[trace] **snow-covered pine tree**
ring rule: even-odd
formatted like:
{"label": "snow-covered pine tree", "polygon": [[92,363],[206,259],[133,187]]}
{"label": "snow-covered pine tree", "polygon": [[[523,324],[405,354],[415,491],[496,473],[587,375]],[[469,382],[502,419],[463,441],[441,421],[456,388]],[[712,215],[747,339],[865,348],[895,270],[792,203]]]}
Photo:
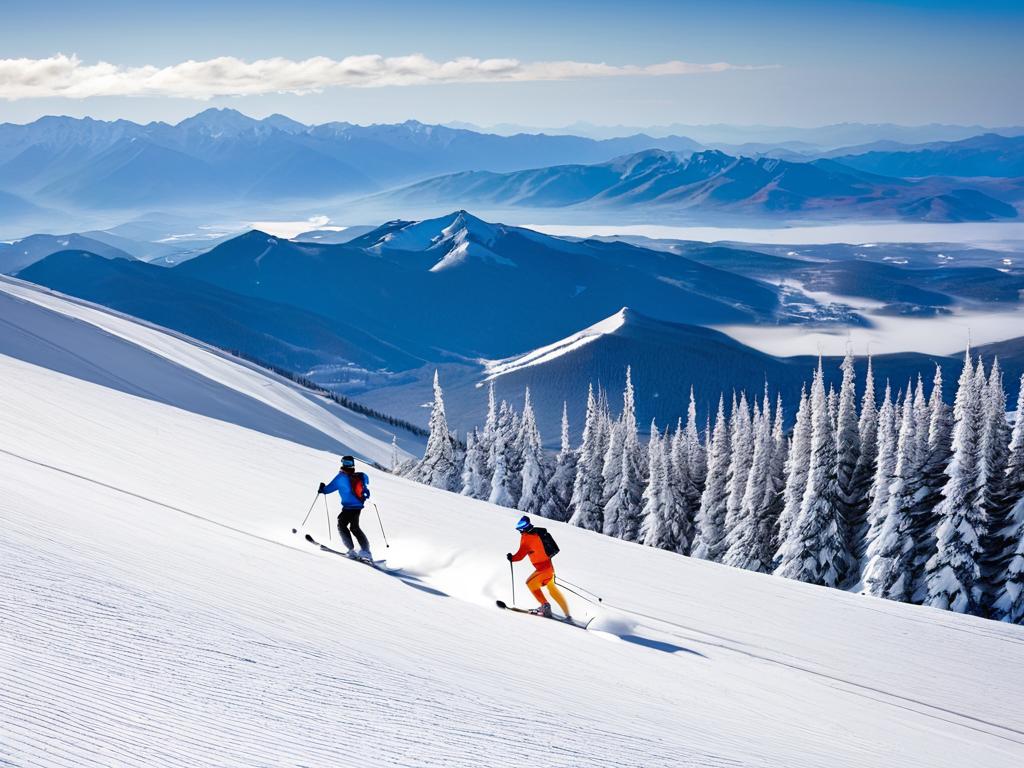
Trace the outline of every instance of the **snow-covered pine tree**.
{"label": "snow-covered pine tree", "polygon": [[517,500],[515,489],[519,484],[514,476],[514,455],[517,451],[517,427],[511,407],[504,399],[499,406],[494,440],[491,446],[491,454],[488,461],[488,466],[493,468],[488,499],[492,503],[502,506],[515,508]]}
{"label": "snow-covered pine tree", "polygon": [[[837,479],[839,492],[838,501],[840,513],[846,522],[851,538],[849,545],[850,551],[855,554],[858,547],[855,532],[860,532],[863,512],[860,505],[860,499],[856,473],[861,451],[860,431],[856,403],[856,390],[854,360],[852,354],[848,351],[841,364],[842,378],[838,399],[836,423]],[[854,580],[859,575],[854,568],[850,572]]]}
{"label": "snow-covered pine tree", "polygon": [[442,389],[440,385],[438,373],[435,369],[433,384],[434,398],[429,425],[430,431],[425,451],[417,469],[416,478],[422,483],[447,490],[454,490],[458,482],[458,470],[455,457],[455,446],[447,424]]}
{"label": "snow-covered pine tree", "polygon": [[[671,511],[668,518],[673,521],[673,537],[676,543],[674,550],[682,554],[687,554],[691,548],[694,534],[693,524],[699,505],[700,494],[691,475],[690,451],[694,445],[685,431],[680,420],[670,443],[666,433],[665,441],[666,451],[666,467],[670,497]],[[702,449],[698,440],[697,448]]]}
{"label": "snow-covered pine tree", "polygon": [[861,563],[866,552],[867,522],[867,513],[870,503],[870,490],[875,475],[878,449],[877,443],[879,422],[878,409],[875,399],[872,358],[868,357],[865,387],[857,429],[860,443],[859,453],[852,477],[852,489],[850,493],[852,504],[848,512],[851,541],[851,549],[856,562]]}
{"label": "snow-covered pine tree", "polygon": [[529,514],[539,514],[545,499],[545,492],[548,476],[545,456],[530,396],[530,391],[528,387],[525,392],[525,399],[518,440],[522,454],[522,469],[520,475],[521,494],[518,500],[517,508]]}
{"label": "snow-covered pine tree", "polygon": [[497,435],[498,416],[494,383],[492,379],[488,387],[488,407],[484,427],[479,434],[479,449],[484,458],[484,470],[479,492],[481,494],[475,498],[485,499],[489,497],[491,481],[494,470],[494,445]]}
{"label": "snow-covered pine tree", "polygon": [[824,586],[837,587],[845,581],[851,566],[851,555],[849,549],[849,535],[838,505],[838,486],[836,476],[836,447],[834,423],[825,391],[823,370],[820,360],[811,391],[810,406],[812,419],[810,467],[800,513],[792,527],[787,542],[783,544],[781,562],[776,571],[778,575]]}
{"label": "snow-covered pine tree", "polygon": [[881,407],[878,413],[877,446],[877,455],[875,463],[875,471],[869,491],[864,540],[860,562],[860,574],[863,581],[868,559],[867,553],[871,548],[885,522],[890,488],[895,477],[898,430],[902,420],[897,420],[897,409],[892,399],[891,388],[887,379]]}
{"label": "snow-covered pine tree", "polygon": [[[604,534],[631,541],[638,541],[641,520],[640,513],[644,470],[640,464],[640,450],[635,405],[635,398],[631,375],[631,369],[627,366],[626,385],[623,396],[623,411],[618,424],[617,434],[613,433],[606,459],[604,478],[605,482]],[[617,473],[613,465],[609,471],[609,464],[614,465],[616,458],[619,464]],[[612,449],[618,440],[617,456]]]}
{"label": "snow-covered pine tree", "polygon": [[883,522],[879,531],[868,550],[868,561],[864,577],[865,591],[872,595],[898,601],[908,601],[914,589],[914,564],[917,548],[915,521],[925,444],[919,431],[921,426],[915,407],[926,408],[923,390],[919,379],[916,397],[912,404],[908,395],[899,432],[894,479],[891,485]]}
{"label": "snow-covered pine tree", "polygon": [[943,498],[936,511],[940,521],[936,533],[936,552],[927,564],[927,605],[962,613],[980,613],[983,595],[978,561],[981,555],[981,536],[984,530],[984,512],[977,503],[982,413],[982,393],[977,386],[975,370],[967,351],[953,407],[952,457],[946,472],[947,480],[942,492]]}
{"label": "snow-covered pine tree", "polygon": [[688,497],[689,508],[695,512],[700,503],[700,495],[703,490],[707,467],[706,448],[700,438],[697,426],[697,412],[693,388],[691,385],[687,416],[685,438],[689,477],[693,487],[692,499]]}
{"label": "snow-covered pine tree", "polygon": [[982,542],[983,554],[981,565],[986,594],[986,606],[991,605],[1004,580],[1005,566],[1003,559],[1006,532],[1010,511],[1006,504],[1007,471],[1011,441],[1011,430],[1006,418],[1006,398],[999,361],[995,357],[984,393],[984,431],[981,438],[980,453],[979,501],[986,514],[986,527]]}
{"label": "snow-covered pine tree", "polygon": [[730,419],[730,458],[728,470],[728,490],[725,525],[727,532],[734,527],[739,516],[752,464],[754,448],[753,427],[747,399],[745,393],[741,393],[738,404],[734,394],[732,411]]}
{"label": "snow-covered pine tree", "polygon": [[766,391],[763,411],[756,407],[752,427],[753,452],[748,478],[738,513],[731,518],[727,515],[727,536],[728,548],[723,558],[724,563],[736,567],[761,572],[768,572],[772,565],[775,520],[770,519],[767,503],[770,497],[767,492],[771,467],[773,444],[771,414]]}
{"label": "snow-covered pine tree", "polygon": [[769,466],[769,472],[765,487],[765,496],[764,505],[771,532],[770,550],[772,559],[765,572],[771,572],[774,568],[774,555],[779,545],[779,519],[783,508],[786,471],[786,463],[788,455],[788,445],[784,429],[784,413],[781,393],[776,400],[775,420],[772,429],[772,454]]}
{"label": "snow-covered pine tree", "polygon": [[671,502],[667,464],[668,458],[664,439],[660,436],[656,423],[652,420],[650,438],[648,445],[648,472],[649,480],[642,496],[641,522],[639,541],[648,546],[677,551],[678,542],[671,529],[672,522],[669,518],[672,506]]}
{"label": "snow-covered pine tree", "polygon": [[728,469],[730,460],[729,427],[725,416],[724,397],[720,395],[720,400],[707,454],[707,474],[696,523],[696,537],[692,552],[693,557],[720,562],[728,547],[725,524],[728,494]]}
{"label": "snow-covered pine tree", "polygon": [[561,424],[561,445],[555,461],[555,465],[546,486],[545,497],[540,513],[544,517],[555,520],[564,521],[569,520],[572,495],[577,465],[577,452],[571,447],[567,404],[563,402],[563,410]]}
{"label": "snow-covered pine tree", "polygon": [[569,522],[579,527],[594,531],[601,531],[603,527],[603,470],[604,454],[600,442],[600,433],[604,416],[599,409],[592,386],[589,386],[585,422],[570,505],[571,516]]}
{"label": "snow-covered pine tree", "polygon": [[475,428],[467,434],[466,445],[466,452],[461,479],[461,494],[473,498],[487,498],[484,494],[486,479],[486,457],[483,453],[481,439]]}
{"label": "snow-covered pine tree", "polygon": [[941,369],[937,364],[928,405],[928,422],[926,455],[922,470],[922,483],[919,495],[917,530],[915,536],[918,546],[914,568],[915,586],[911,601],[915,603],[922,603],[928,594],[925,580],[926,564],[936,551],[937,508],[942,499],[942,491],[946,480],[945,471],[951,458],[950,448],[952,421],[950,409],[943,399],[943,385]]}
{"label": "snow-covered pine tree", "polygon": [[397,436],[393,435],[391,446],[391,451],[390,472],[395,473],[401,463],[401,462],[397,440]]}
{"label": "snow-covered pine tree", "polygon": [[1004,485],[1005,526],[996,544],[1001,544],[1000,555],[996,564],[1001,566],[1002,576],[996,592],[990,615],[995,619],[1024,625],[1024,375],[1021,375],[1015,422],[1012,433]]}
{"label": "snow-covered pine tree", "polygon": [[782,498],[782,508],[780,512],[777,533],[777,548],[773,561],[776,569],[781,561],[783,548],[789,538],[793,524],[799,515],[807,480],[807,475],[810,465],[811,427],[810,404],[804,386],[801,393],[788,454],[785,463],[785,483]]}

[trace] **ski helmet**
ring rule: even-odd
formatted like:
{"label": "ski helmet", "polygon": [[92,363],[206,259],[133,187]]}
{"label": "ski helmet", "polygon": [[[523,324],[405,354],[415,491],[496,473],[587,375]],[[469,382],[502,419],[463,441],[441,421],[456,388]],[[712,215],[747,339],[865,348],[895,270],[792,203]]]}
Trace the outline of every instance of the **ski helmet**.
{"label": "ski helmet", "polygon": [[346,456],[341,457],[341,468],[345,470],[355,469],[355,460],[353,456],[349,455],[344,455]]}
{"label": "ski helmet", "polygon": [[529,530],[532,526],[531,520],[528,516],[524,515],[519,520],[516,524],[516,529],[521,532]]}

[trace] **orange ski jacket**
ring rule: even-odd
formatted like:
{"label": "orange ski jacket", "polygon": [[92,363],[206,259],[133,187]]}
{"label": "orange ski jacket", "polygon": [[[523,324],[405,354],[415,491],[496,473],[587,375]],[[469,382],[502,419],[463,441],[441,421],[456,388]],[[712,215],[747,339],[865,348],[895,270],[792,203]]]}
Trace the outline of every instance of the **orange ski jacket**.
{"label": "orange ski jacket", "polygon": [[524,532],[521,536],[521,543],[519,549],[512,557],[512,561],[519,561],[523,559],[528,555],[533,566],[538,570],[552,569],[551,561],[546,553],[539,535],[532,532]]}

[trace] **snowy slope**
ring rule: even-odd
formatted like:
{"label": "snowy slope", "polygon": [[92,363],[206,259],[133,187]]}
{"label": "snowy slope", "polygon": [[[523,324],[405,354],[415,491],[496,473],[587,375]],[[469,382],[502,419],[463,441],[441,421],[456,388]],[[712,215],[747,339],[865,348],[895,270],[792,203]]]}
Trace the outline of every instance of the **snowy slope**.
{"label": "snowy slope", "polygon": [[14,278],[0,277],[0,352],[114,388],[317,447],[339,451],[349,451],[386,466],[390,465],[392,432],[418,454],[420,439],[380,424],[311,393],[289,381],[188,338],[89,303],[58,294]]}
{"label": "snowy slope", "polygon": [[[515,546],[514,513],[373,472],[371,485],[389,535],[393,576],[314,550],[289,532],[312,502],[316,483],[334,473],[337,456],[153,398],[49,368],[64,357],[55,350],[52,360],[28,361],[0,353],[0,689],[0,760],[18,765],[849,766],[1017,766],[1024,757],[1024,717],[1017,703],[1024,681],[1022,628],[745,573],[551,523],[560,544],[559,574],[631,610],[595,609],[573,597],[574,614],[597,616],[590,632],[496,610],[492,600],[510,597],[504,552]],[[185,355],[171,340],[157,345],[146,328],[106,319],[107,331],[81,319],[80,352],[108,332],[142,339],[176,361],[164,374],[173,384],[215,367],[204,354]],[[88,359],[98,371],[122,364],[102,348]],[[323,507],[316,505],[310,530],[325,536]],[[379,554],[385,554],[373,516],[365,525]],[[53,313],[85,313],[43,296]]]}

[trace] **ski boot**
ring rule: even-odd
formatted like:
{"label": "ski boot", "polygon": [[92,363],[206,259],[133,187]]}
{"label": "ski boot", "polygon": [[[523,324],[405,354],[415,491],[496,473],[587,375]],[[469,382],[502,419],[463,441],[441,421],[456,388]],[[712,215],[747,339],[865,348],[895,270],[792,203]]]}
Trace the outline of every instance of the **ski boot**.
{"label": "ski boot", "polygon": [[547,618],[552,618],[552,612],[551,607],[549,603],[545,603],[535,609],[531,609],[529,613]]}

